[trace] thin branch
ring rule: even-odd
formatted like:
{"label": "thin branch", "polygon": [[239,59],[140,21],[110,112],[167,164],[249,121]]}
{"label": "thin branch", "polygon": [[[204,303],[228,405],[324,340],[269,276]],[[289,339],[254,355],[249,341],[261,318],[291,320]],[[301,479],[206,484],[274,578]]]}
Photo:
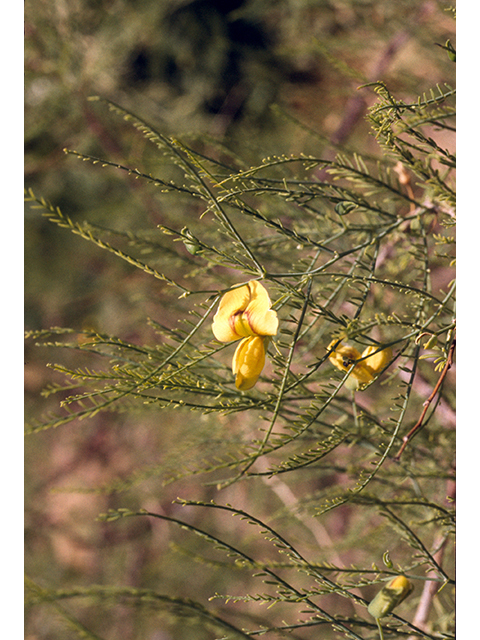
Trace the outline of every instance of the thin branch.
{"label": "thin branch", "polygon": [[448,371],[452,365],[453,360],[453,356],[455,349],[456,341],[454,338],[450,347],[445,365],[437,382],[431,394],[425,402],[424,404],[424,408],[417,422],[403,439],[403,443],[394,459],[397,461],[399,460],[408,443],[422,427],[425,416],[431,404],[442,385]]}
{"label": "thin branch", "polygon": [[[437,580],[426,580],[412,624],[424,630],[433,601],[433,599],[439,588],[439,584]],[[438,564],[442,563],[448,536],[440,533],[435,540],[434,545],[438,548],[437,552],[433,554],[433,556]],[[414,640],[419,636],[415,635],[411,635],[407,640]],[[436,577],[436,572],[432,571],[427,576],[431,575]]]}

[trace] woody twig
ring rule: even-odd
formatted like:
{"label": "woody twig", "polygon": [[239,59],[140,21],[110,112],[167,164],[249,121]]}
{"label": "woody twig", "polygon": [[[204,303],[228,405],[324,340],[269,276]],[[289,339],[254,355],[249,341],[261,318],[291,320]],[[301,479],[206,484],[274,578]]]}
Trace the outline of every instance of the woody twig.
{"label": "woody twig", "polygon": [[423,426],[424,419],[429,407],[442,385],[448,371],[452,365],[453,361],[453,356],[456,344],[455,338],[451,343],[447,357],[446,363],[434,388],[431,394],[425,402],[423,410],[417,422],[403,439],[403,443],[394,459],[398,461],[409,442],[414,436]]}

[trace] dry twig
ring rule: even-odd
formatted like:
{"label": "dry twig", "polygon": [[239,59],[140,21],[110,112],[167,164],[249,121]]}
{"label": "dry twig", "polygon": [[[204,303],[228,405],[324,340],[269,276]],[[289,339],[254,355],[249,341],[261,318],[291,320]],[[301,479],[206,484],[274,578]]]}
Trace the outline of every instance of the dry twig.
{"label": "dry twig", "polygon": [[402,454],[408,443],[423,426],[423,421],[430,405],[441,387],[448,371],[452,365],[453,359],[453,355],[455,350],[456,340],[454,339],[451,344],[450,347],[445,365],[437,382],[432,392],[428,398],[424,403],[424,408],[417,422],[403,439],[403,443],[394,459],[398,461]]}

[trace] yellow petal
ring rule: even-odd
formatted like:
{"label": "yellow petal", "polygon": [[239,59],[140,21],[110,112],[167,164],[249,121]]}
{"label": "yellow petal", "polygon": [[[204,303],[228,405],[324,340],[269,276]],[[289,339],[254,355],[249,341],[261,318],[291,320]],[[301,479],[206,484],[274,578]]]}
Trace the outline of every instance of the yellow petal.
{"label": "yellow petal", "polygon": [[260,282],[256,281],[250,281],[248,285],[250,293],[250,300],[243,315],[246,319],[251,329],[253,334],[263,336],[269,336],[276,335],[278,327],[278,320],[276,312],[271,309],[271,301],[266,290]]}
{"label": "yellow petal", "polygon": [[389,589],[399,590],[398,593],[402,595],[406,593],[410,593],[413,588],[409,580],[403,575],[399,575],[391,580],[386,586]]}
{"label": "yellow petal", "polygon": [[259,336],[250,336],[242,340],[239,344],[234,355],[232,365],[232,370],[236,378],[235,383],[237,388],[241,390],[247,390],[253,387],[256,383],[262,371],[265,364],[265,351],[264,338]]}
{"label": "yellow petal", "polygon": [[236,339],[256,335],[265,336],[276,335],[278,327],[278,320],[276,312],[270,309],[271,301],[265,288],[258,281],[250,281],[248,284],[228,292],[223,296],[213,320],[212,330],[216,338],[222,342],[228,342]]}
{"label": "yellow petal", "polygon": [[[380,372],[381,370],[385,368],[392,358],[392,351],[390,347],[388,347],[379,351],[377,346],[369,346],[363,351],[362,356],[367,358],[362,363],[369,369],[374,376]],[[368,355],[371,353],[375,354],[371,356]],[[377,353],[373,352],[377,351]]]}
{"label": "yellow petal", "polygon": [[[356,360],[360,360],[353,369],[349,378],[346,383],[347,388],[355,390],[360,384],[367,384],[373,381],[376,375],[388,364],[392,357],[392,352],[389,347],[379,351],[377,346],[370,346],[365,349],[361,355],[356,348],[346,345],[340,343],[329,356],[329,359],[335,367],[342,371],[348,371]],[[327,349],[331,349],[338,340],[333,340]],[[370,352],[375,355],[369,356]]]}
{"label": "yellow petal", "polygon": [[226,293],[220,301],[218,309],[213,319],[212,330],[217,340],[221,342],[227,342],[239,339],[244,334],[236,332],[235,319],[235,314],[245,310],[250,300],[250,291],[248,285],[243,286],[232,290]]}
{"label": "yellow petal", "polygon": [[374,377],[368,367],[363,365],[363,362],[361,362],[356,365],[351,374],[355,378],[362,384],[366,384],[372,381]]}
{"label": "yellow petal", "polygon": [[[330,362],[337,368],[342,371],[348,371],[357,359],[361,357],[360,353],[355,348],[348,345],[342,345],[341,342],[329,356]],[[328,350],[332,349],[339,340],[334,340],[328,345]]]}

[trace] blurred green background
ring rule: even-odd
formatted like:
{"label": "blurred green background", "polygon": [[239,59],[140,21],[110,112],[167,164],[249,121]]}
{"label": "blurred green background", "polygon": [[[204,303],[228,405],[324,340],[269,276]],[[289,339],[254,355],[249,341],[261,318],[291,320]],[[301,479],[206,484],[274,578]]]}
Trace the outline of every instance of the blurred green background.
{"label": "blurred green background", "polygon": [[[156,225],[179,226],[198,212],[117,170],[86,164],[62,151],[65,147],[132,167],[145,167],[168,180],[173,169],[153,152],[146,140],[128,124],[86,98],[101,95],[134,112],[163,132],[209,149],[218,140],[248,165],[272,154],[312,153],[332,157],[338,143],[366,155],[379,153],[364,116],[373,94],[356,89],[364,82],[382,79],[396,96],[409,102],[438,83],[453,82],[451,62],[439,46],[454,35],[455,23],[447,1],[289,0],[195,0],[191,2],[138,0],[27,0],[25,7],[25,184],[74,219],[126,232],[140,232],[155,240],[163,235]],[[94,520],[99,513],[120,506],[142,507],[182,516],[181,508],[171,503],[178,496],[202,499],[215,498],[215,490],[192,478],[164,486],[154,475],[125,493],[100,493],[95,490],[145,466],[154,467],[166,449],[176,448],[179,455],[195,455],[195,438],[179,440],[183,415],[102,415],[87,422],[37,434],[26,441],[26,572],[40,586],[62,588],[93,583],[150,587],[184,597],[230,592],[232,582],[210,550],[201,549],[209,563],[194,565],[186,552],[199,553],[187,534],[138,518],[112,526]],[[148,316],[172,327],[183,312],[177,294],[158,281],[65,230],[56,227],[27,205],[25,227],[25,327],[29,330],[60,326],[79,330],[90,327],[139,343],[156,339],[145,321]],[[214,637],[198,623],[187,632],[176,622],[161,624],[126,605],[112,609],[97,603],[82,603],[74,613],[103,638],[201,639]],[[320,544],[345,561],[371,563],[371,540],[357,539],[364,526],[359,512],[347,524],[333,511],[327,532],[320,527],[307,533],[308,545],[314,557]],[[55,347],[39,349],[29,340],[26,346],[26,418],[57,409],[59,398],[40,395],[46,384],[61,380],[45,366],[61,357]],[[25,627],[27,640],[65,639],[65,623],[59,612],[47,607],[30,609]],[[227,518],[207,513],[209,530],[254,544],[258,555],[271,553],[271,548],[260,549],[246,524],[244,533]],[[255,486],[255,507],[282,520],[283,503],[272,501],[271,487]],[[222,501],[252,508],[252,497],[244,484],[224,490]],[[196,416],[198,430],[222,438],[223,422]],[[81,366],[78,353],[65,351],[60,360],[66,364]],[[182,278],[181,266],[173,262],[171,276]],[[170,543],[183,545],[184,553],[170,553]],[[363,553],[350,557],[353,538]],[[152,257],[152,262],[162,266],[168,254]],[[201,525],[206,514],[200,512],[191,519]],[[305,537],[305,525],[289,535]],[[326,485],[340,480],[334,470]],[[343,530],[343,537],[332,540],[332,532]],[[384,540],[394,554],[396,543]],[[252,578],[239,575],[245,586]],[[312,489],[307,473],[306,490]],[[80,487],[85,493],[68,491]]]}

